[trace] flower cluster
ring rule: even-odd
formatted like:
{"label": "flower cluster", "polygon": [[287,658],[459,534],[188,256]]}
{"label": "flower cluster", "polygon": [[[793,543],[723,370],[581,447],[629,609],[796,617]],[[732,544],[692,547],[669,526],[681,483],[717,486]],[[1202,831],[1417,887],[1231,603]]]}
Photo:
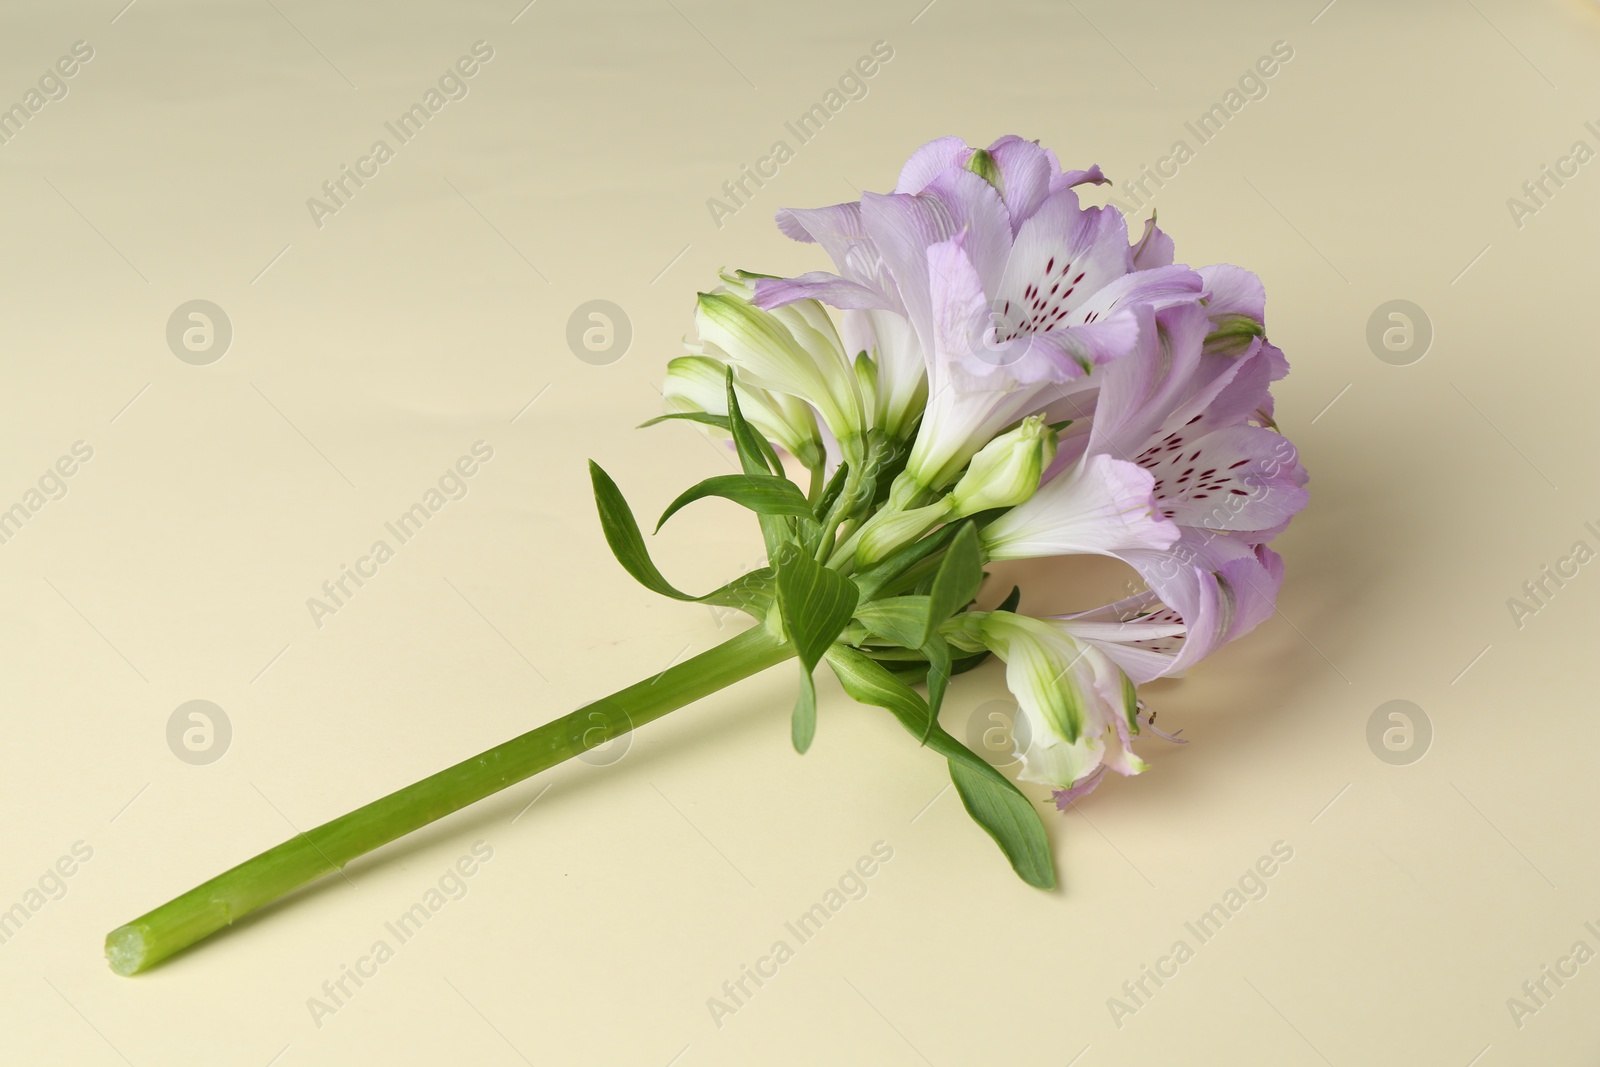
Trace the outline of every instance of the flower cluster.
{"label": "flower cluster", "polygon": [[[1143,772],[1133,739],[1155,729],[1137,686],[1184,670],[1272,613],[1283,567],[1268,544],[1306,503],[1305,472],[1274,422],[1270,385],[1288,372],[1283,353],[1265,339],[1263,286],[1236,266],[1185,267],[1152,215],[1135,241],[1119,211],[1081,204],[1077,188],[1107,182],[1098,168],[1063,171],[1051,151],[1010,135],[981,150],[949,137],[926,144],[906,162],[894,191],[824,208],[780,211],[778,225],[797,241],[820,244],[836,268],[786,278],[732,271],[698,301],[694,344],[668,367],[661,420],[684,420],[731,439],[741,472],[707,477],[674,499],[656,526],[705,497],[729,499],[757,514],[768,562],[703,596],[681,592],[655,566],[634,513],[608,473],[590,462],[600,525],[617,560],[641,584],[665,597],[743,610],[758,623],[716,646],[259,854],[107,934],[106,956],[117,974],[136,974],[355,857],[722,688],[791,659],[801,668],[790,737],[803,753],[816,733],[815,669],[825,661],[852,699],[887,710],[947,767],[962,804],[1029,886],[1057,885],[1049,838],[1032,799],[939,724],[939,709],[953,676],[997,655],[1024,716],[1021,779],[1050,786],[1062,809],[1112,772]],[[1139,574],[1143,592],[1061,616],[1028,616],[1016,588],[992,611],[975,607],[987,562],[1076,554],[1114,557]]]}
{"label": "flower cluster", "polygon": [[[1307,502],[1305,471],[1273,421],[1272,383],[1288,373],[1283,353],[1265,338],[1263,286],[1253,273],[1228,265],[1193,268],[1175,262],[1174,242],[1150,219],[1135,239],[1118,210],[1081,204],[1078,187],[1106,182],[1099,169],[1063,170],[1051,150],[1010,135],[983,149],[946,137],[923,146],[907,161],[893,191],[830,207],[780,211],[778,226],[795,240],[819,244],[835,268],[786,278],[736,273],[698,300],[696,353],[671,362],[665,392],[669,410],[727,431],[730,400],[756,431],[811,473],[810,504],[819,504],[825,482],[839,491],[815,520],[826,526],[815,559],[856,581],[858,594],[854,617],[835,639],[907,676],[926,671],[933,711],[951,660],[916,641],[933,629],[956,663],[991,652],[1005,661],[1007,682],[1028,721],[1020,778],[1054,787],[1059,807],[1096,785],[1107,769],[1129,776],[1146,768],[1131,743],[1151,726],[1135,687],[1183,670],[1272,614],[1282,563],[1267,544]],[[973,609],[970,600],[909,638],[886,604],[931,595],[932,559],[952,543],[951,529],[971,523],[983,562],[1076,554],[1110,555],[1134,568],[1147,590],[1123,600],[1052,618]],[[884,567],[909,560],[909,580],[881,581]]]}

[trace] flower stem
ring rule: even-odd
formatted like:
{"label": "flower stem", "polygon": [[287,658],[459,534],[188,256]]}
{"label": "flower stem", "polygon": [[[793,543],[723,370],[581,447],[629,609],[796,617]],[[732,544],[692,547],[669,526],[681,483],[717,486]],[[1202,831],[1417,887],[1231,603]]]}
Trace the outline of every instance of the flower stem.
{"label": "flower stem", "polygon": [[295,889],[343,867],[353,859],[507,787],[795,655],[792,647],[758,626],[699,655],[284,842],[227,871],[108,934],[105,948],[112,970],[125,976],[138,973]]}

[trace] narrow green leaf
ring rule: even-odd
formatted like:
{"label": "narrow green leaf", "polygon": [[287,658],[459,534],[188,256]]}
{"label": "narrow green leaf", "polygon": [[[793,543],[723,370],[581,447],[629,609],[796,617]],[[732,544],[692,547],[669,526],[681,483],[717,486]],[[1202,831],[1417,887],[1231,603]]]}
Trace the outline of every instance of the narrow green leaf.
{"label": "narrow green leaf", "polygon": [[849,465],[842,462],[824,487],[823,491],[815,509],[815,517],[820,521],[827,517],[842,492],[848,476]]}
{"label": "narrow green leaf", "polygon": [[[734,383],[733,367],[729,367],[725,378],[729,427],[744,473],[748,475],[783,474],[782,466],[772,446],[759,434],[755,432],[743,417]],[[791,524],[781,516],[757,515],[769,560],[775,563],[779,555],[792,540]]]}
{"label": "narrow green leaf", "polygon": [[952,674],[952,660],[950,646],[935,631],[921,648],[928,660],[928,669],[926,677],[928,712],[928,727],[922,739],[925,745],[938,719],[944,696]]}
{"label": "narrow green leaf", "polygon": [[1055,888],[1056,880],[1049,841],[1036,809],[1015,785],[935,723],[930,723],[927,704],[910,688],[860,651],[837,645],[828,651],[828,661],[848,694],[856,700],[887,709],[916,737],[928,732],[928,746],[947,758],[950,774],[969,815],[995,840],[1017,873],[1028,884],[1045,889]]}
{"label": "narrow green leaf", "polygon": [[782,467],[770,443],[753,429],[743,417],[734,383],[734,373],[730,366],[726,380],[729,429],[734,441],[745,474],[782,474]]}
{"label": "narrow green leaf", "polygon": [[679,600],[695,600],[693,596],[679,591],[664,578],[651,559],[636,521],[621,491],[607,473],[595,461],[590,461],[591,477],[603,533],[614,554],[626,571],[647,588],[662,595]]}
{"label": "narrow green leaf", "polygon": [[652,418],[641,424],[636,428],[648,428],[667,421],[679,420],[712,426],[721,429],[726,432],[730,431],[730,424],[727,416],[711,414],[704,412],[678,412],[666,414]]}
{"label": "narrow green leaf", "polygon": [[803,754],[808,750],[814,738],[816,722],[816,697],[814,680],[811,672],[802,663],[799,689],[791,720],[791,737],[793,746],[798,753]]}
{"label": "narrow green leaf", "polygon": [[803,493],[794,483],[783,477],[767,474],[731,474],[708,478],[682,493],[666,509],[657,524],[657,531],[674,514],[690,503],[708,497],[724,498],[763,515],[783,515],[810,518],[812,513]]}
{"label": "narrow green leaf", "polygon": [[970,602],[976,594],[983,578],[982,564],[976,527],[972,522],[963,524],[951,542],[934,578],[929,595],[927,618],[919,643],[926,644],[943,621]]}
{"label": "narrow green leaf", "polygon": [[597,508],[604,535],[615,556],[627,572],[648,589],[672,599],[734,607],[758,615],[771,601],[775,577],[771,568],[763,568],[749,573],[705,595],[696,596],[682,592],[665,579],[651,559],[634,515],[616,484],[598,464],[591,461],[590,468]]}
{"label": "narrow green leaf", "polygon": [[908,571],[918,563],[945,546],[958,530],[955,526],[947,525],[917,541],[897,549],[884,559],[856,576],[863,600],[872,600],[885,588]]}
{"label": "narrow green leaf", "polygon": [[[888,649],[884,650],[867,650],[872,659],[888,665],[893,676],[908,685],[926,683],[928,670],[927,657],[919,650]],[[953,658],[949,674],[951,678],[975,669],[988,659],[992,654],[985,652]]]}

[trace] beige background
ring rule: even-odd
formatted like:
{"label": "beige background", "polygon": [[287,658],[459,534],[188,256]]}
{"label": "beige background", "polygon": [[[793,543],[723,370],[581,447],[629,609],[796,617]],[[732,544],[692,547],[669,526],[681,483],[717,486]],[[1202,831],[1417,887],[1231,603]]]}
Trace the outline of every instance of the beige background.
{"label": "beige background", "polygon": [[[1519,629],[1506,602],[1596,526],[1593,325],[1600,162],[1590,163],[1519,229],[1505,202],[1600,122],[1600,7],[1582,0],[1155,3],[712,4],[699,0],[371,5],[96,0],[8,10],[0,38],[0,103],[17,100],[80,39],[95,55],[0,153],[1,507],[17,502],[80,439],[94,455],[0,552],[5,745],[0,746],[0,908],[16,902],[79,840],[92,856],[0,951],[0,1061],[99,1064],[983,1064],[1593,1064],[1600,1055],[1600,963],[1589,963],[1519,1028],[1505,1001],[1600,926],[1592,656],[1600,565],[1586,567]],[[608,768],[575,763],[447,820],[140,979],[114,978],[99,954],[103,932],[266,846],[725,638],[736,623],[642,591],[608,558],[591,508],[584,458],[600,459],[645,515],[726,461],[687,427],[638,432],[701,289],[723,264],[787,274],[824,265],[773,229],[771,212],[886,188],[916,144],[952,132],[979,144],[1014,130],[1122,179],[1155,160],[1277,40],[1295,56],[1154,200],[1184,259],[1243,263],[1267,280],[1272,334],[1294,362],[1278,410],[1312,474],[1313,504],[1280,542],[1290,570],[1278,617],[1186,678],[1146,694],[1189,747],[1148,744],[1149,775],[1108,784],[1071,815],[1046,814],[1065,888],[1047,895],[1023,887],[945,789],[945,769],[885,715],[825,691],[816,747],[802,760],[788,746],[789,673],[773,672],[649,728]],[[319,229],[305,203],[481,39],[495,51],[468,87]],[[705,205],[880,39],[894,58],[743,210],[717,228]],[[894,855],[851,903],[719,1029],[705,1003],[880,840]],[[480,439],[494,454],[454,500],[319,629],[305,604]],[[1114,1021],[1107,1004],[1279,840],[1294,858],[1136,1014]],[[307,1005],[479,840],[494,851],[467,888],[319,1027]],[[754,523],[707,502],[655,540],[658,561],[684,587],[706,588],[760,558]],[[1417,302],[1436,332],[1425,359],[1394,367],[1368,350],[1366,320],[1392,298]],[[569,315],[589,299],[613,300],[631,320],[632,346],[606,366],[578,360],[564,338]],[[1368,750],[1367,719],[1389,699],[1414,701],[1435,731],[1425,759],[1393,767]],[[220,361],[190,366],[168,350],[167,318],[195,297],[221,305],[235,336]],[[168,750],[167,718],[193,698],[223,707],[234,734],[221,760],[194,767]],[[957,734],[1005,690],[988,668],[956,686],[945,714]],[[1066,571],[1036,571],[1028,605],[1069,606]]]}

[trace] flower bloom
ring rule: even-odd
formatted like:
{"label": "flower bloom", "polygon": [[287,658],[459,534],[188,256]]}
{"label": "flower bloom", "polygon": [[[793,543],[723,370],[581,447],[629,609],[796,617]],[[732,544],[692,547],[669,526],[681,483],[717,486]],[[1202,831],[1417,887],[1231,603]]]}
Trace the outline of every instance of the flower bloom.
{"label": "flower bloom", "polygon": [[705,354],[735,367],[756,413],[792,451],[823,435],[876,434],[904,445],[905,466],[876,513],[837,550],[833,562],[864,567],[942,524],[982,515],[981,547],[990,561],[1092,553],[1122,560],[1142,578],[1146,592],[1051,619],[1005,611],[958,613],[942,630],[957,648],[995,653],[1029,724],[1021,777],[1054,786],[1061,805],[1092,788],[1107,770],[1127,775],[1145,769],[1130,744],[1148,725],[1134,686],[1186,669],[1272,614],[1284,571],[1269,543],[1307,503],[1306,476],[1293,445],[1276,429],[1270,387],[1289,370],[1282,352],[1266,339],[1264,289],[1255,275],[1227,264],[1194,269],[1175,261],[1175,242],[1150,219],[1135,240],[1119,210],[1083,204],[1078,190],[1106,180],[1097,167],[1066,171],[1051,151],[1011,135],[981,150],[949,137],[924,145],[906,162],[893,191],[823,208],[782,210],[777,223],[789,237],[820,245],[835,267],[787,278],[738,275],[724,295],[701,299]]}

